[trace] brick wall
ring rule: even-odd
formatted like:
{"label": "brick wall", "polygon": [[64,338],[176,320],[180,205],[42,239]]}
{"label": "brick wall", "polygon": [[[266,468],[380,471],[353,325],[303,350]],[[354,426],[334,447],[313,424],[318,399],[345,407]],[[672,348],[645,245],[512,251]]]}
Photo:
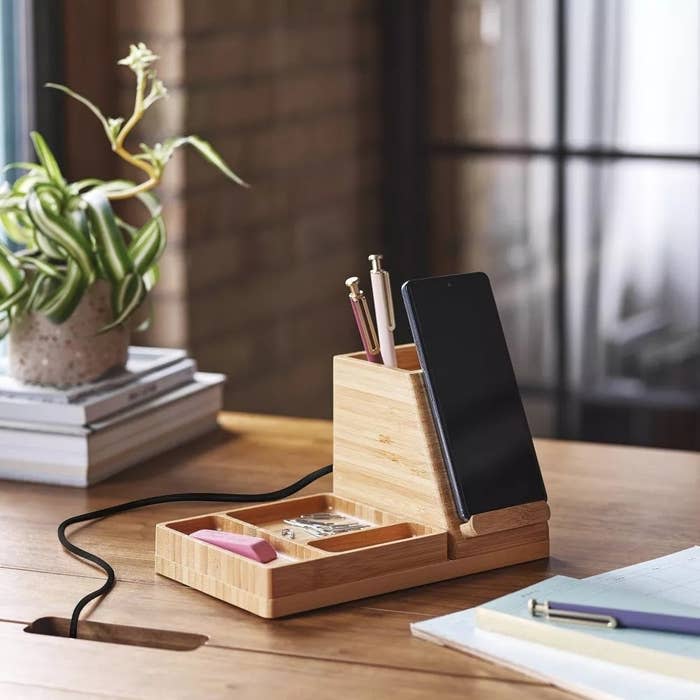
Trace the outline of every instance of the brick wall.
{"label": "brick wall", "polygon": [[[226,406],[233,409],[322,416],[331,414],[331,355],[356,349],[358,344],[342,282],[351,273],[368,277],[366,255],[376,248],[379,237],[381,169],[380,149],[378,0],[196,0],[118,0],[112,7],[117,28],[113,43],[117,56],[126,54],[128,43],[143,40],[162,57],[159,70],[171,93],[137,136],[153,141],[177,133],[196,133],[211,141],[252,188],[238,189],[191,152],[176,159],[161,189],[169,235],[169,247],[163,261],[161,282],[153,295],[154,323],[148,337],[151,343],[187,346],[203,369],[227,373]],[[132,93],[129,71],[117,71],[115,105],[128,112]],[[66,0],[75,8],[85,0]]]}

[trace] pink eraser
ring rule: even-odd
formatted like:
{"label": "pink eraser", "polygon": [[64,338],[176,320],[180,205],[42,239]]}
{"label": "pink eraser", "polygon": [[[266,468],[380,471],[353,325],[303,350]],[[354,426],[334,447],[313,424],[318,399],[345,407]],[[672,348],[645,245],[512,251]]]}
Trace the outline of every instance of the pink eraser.
{"label": "pink eraser", "polygon": [[222,548],[261,563],[267,563],[277,558],[277,554],[274,548],[262,538],[210,529],[202,529],[189,534],[194,538]]}

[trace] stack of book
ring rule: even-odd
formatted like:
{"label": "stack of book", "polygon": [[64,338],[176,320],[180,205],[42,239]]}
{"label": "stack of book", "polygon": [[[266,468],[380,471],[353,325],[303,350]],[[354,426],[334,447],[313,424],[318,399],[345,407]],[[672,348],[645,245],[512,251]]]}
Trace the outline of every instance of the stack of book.
{"label": "stack of book", "polygon": [[86,486],[97,482],[129,466],[174,447],[214,429],[222,402],[223,375],[197,372],[196,363],[180,350],[138,347],[130,347],[126,370],[95,382],[65,389],[23,384],[11,378],[7,372],[6,358],[0,360],[0,478],[75,486]]}

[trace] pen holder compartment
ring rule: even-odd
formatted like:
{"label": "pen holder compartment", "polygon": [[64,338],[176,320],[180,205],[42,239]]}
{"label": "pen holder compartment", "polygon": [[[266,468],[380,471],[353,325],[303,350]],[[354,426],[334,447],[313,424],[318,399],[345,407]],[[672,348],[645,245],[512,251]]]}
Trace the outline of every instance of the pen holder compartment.
{"label": "pen holder compartment", "polygon": [[486,547],[519,540],[547,542],[549,509],[545,501],[532,503],[473,516],[467,523],[463,522],[457,513],[441,452],[415,345],[410,344],[397,347],[397,369],[366,361],[364,353],[335,356],[333,369],[334,492],[339,496],[364,502],[372,506],[393,512],[396,516],[448,530],[451,556],[457,557],[471,554]]}

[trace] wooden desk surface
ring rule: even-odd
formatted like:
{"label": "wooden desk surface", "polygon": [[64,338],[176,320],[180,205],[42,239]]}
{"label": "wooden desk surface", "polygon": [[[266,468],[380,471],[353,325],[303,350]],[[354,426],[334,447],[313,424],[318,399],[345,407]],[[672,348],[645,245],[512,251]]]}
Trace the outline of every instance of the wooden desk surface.
{"label": "wooden desk surface", "polygon": [[[195,651],[169,651],[23,633],[26,624],[42,616],[68,617],[75,602],[103,579],[102,573],[64,553],[55,536],[56,523],[70,515],[145,496],[178,491],[260,492],[280,487],[331,460],[331,424],[323,421],[230,414],[222,415],[222,430],[86,490],[0,482],[0,697],[125,697],[211,698],[238,697],[323,698],[425,697],[560,698],[568,694],[495,665],[412,638],[408,623],[472,606],[555,574],[585,576],[672,552],[698,543],[700,526],[700,454],[541,440],[536,442],[552,508],[550,559],[351,603],[275,621],[263,620],[153,573],[154,523],[218,509],[210,504],[169,504],[127,513],[73,530],[75,542],[105,556],[115,567],[119,581],[111,596],[90,610],[89,620],[199,633],[209,637],[209,642]],[[325,477],[305,492],[331,490],[331,477]]]}

